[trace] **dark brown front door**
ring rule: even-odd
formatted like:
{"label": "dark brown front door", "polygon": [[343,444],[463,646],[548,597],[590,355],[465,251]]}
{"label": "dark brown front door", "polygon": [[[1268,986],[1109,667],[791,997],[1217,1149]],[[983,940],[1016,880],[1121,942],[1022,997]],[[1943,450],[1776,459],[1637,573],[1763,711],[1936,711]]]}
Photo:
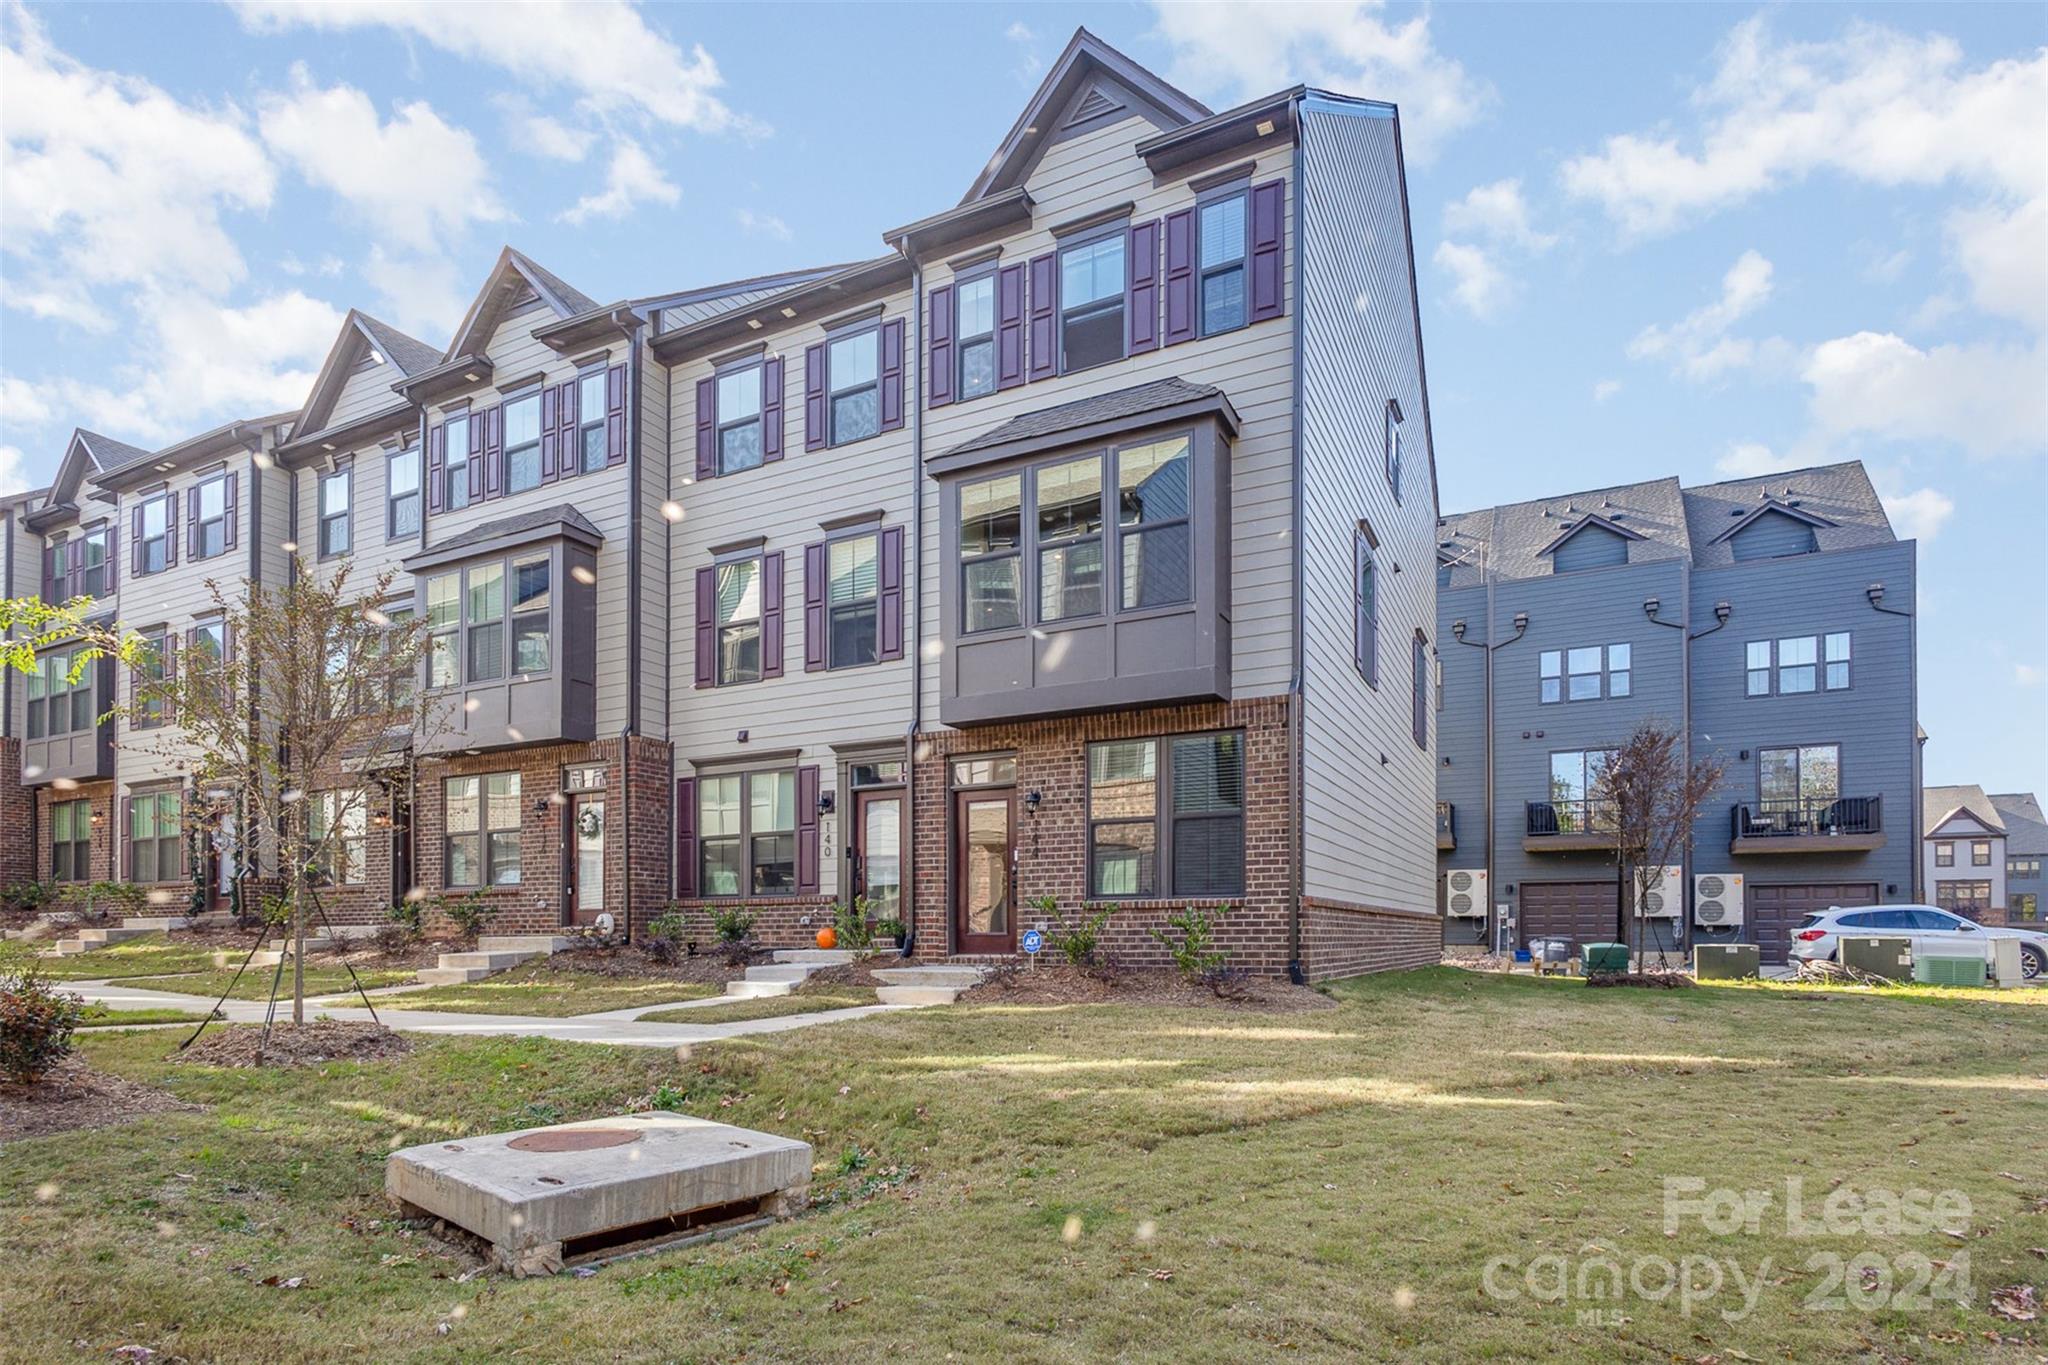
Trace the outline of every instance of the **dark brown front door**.
{"label": "dark brown front door", "polygon": [[901,788],[859,792],[856,797],[851,847],[854,894],[867,898],[869,915],[876,921],[903,918],[903,874],[902,851],[905,797]]}
{"label": "dark brown front door", "polygon": [[569,806],[569,824],[566,855],[567,924],[590,927],[605,910],[606,805],[603,796],[583,795],[572,799]]}
{"label": "dark brown front door", "polygon": [[1520,941],[1524,948],[1535,938],[1563,938],[1572,941],[1574,955],[1585,942],[1617,942],[1619,896],[1616,882],[1610,881],[1555,883],[1523,883],[1520,890]]}
{"label": "dark brown front door", "polygon": [[1014,789],[959,790],[954,795],[952,900],[954,952],[966,954],[1006,954],[1015,950],[1015,920],[1013,898]]}
{"label": "dark brown front door", "polygon": [[1746,916],[1749,926],[1749,939],[1760,947],[1760,960],[1767,964],[1785,964],[1789,959],[1790,937],[1803,923],[1807,915],[1837,906],[1860,906],[1876,904],[1878,888],[1875,884],[1831,884],[1759,885],[1751,882],[1746,888]]}

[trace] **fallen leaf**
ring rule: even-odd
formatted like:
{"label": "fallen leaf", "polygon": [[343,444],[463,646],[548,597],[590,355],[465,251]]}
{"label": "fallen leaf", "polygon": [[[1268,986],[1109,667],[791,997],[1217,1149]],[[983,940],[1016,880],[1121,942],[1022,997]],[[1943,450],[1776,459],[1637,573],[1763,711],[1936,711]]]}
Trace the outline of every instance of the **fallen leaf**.
{"label": "fallen leaf", "polygon": [[1990,1308],[1993,1315],[2012,1321],[2032,1321],[2036,1319],[2038,1311],[2034,1286],[2021,1284],[1993,1290],[1990,1297]]}

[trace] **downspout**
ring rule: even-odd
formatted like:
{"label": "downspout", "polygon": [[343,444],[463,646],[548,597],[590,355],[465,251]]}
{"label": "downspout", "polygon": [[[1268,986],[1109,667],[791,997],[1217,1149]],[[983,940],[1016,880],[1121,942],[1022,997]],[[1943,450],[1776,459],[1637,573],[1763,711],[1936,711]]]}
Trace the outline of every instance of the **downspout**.
{"label": "downspout", "polygon": [[619,736],[620,772],[621,849],[623,866],[621,914],[627,943],[633,942],[633,865],[631,849],[631,822],[630,740],[638,733],[641,696],[641,630],[638,622],[639,590],[641,574],[640,549],[644,463],[639,443],[640,421],[642,335],[637,316],[627,325],[629,334],[629,358],[624,437],[630,469],[630,501],[627,578],[629,635],[628,644],[628,696],[627,719]]}
{"label": "downspout", "polygon": [[[1649,598],[1644,605],[1646,617],[1652,624],[1680,631],[1681,723],[1682,727],[1681,758],[1684,772],[1690,777],[1692,740],[1691,719],[1690,619],[1691,591],[1689,566],[1683,562],[1679,565],[1681,601],[1684,614],[1679,621],[1664,621],[1658,615],[1659,599]],[[1688,924],[1684,911],[1686,900],[1684,878],[1689,875],[1692,865],[1693,828],[1688,828],[1681,854],[1682,860],[1681,885],[1677,890],[1680,897],[1681,914],[1674,950],[1683,953]],[[1652,920],[1644,916],[1641,920],[1641,933],[1646,939],[1652,929]]]}
{"label": "downspout", "polygon": [[1912,702],[1908,722],[1914,726],[1912,741],[1912,798],[1908,804],[1909,842],[1912,874],[1909,880],[1915,901],[1924,901],[1924,851],[1921,846],[1922,837],[1921,784],[1923,750],[1917,734],[1917,614],[1909,610],[1887,607],[1882,604],[1884,586],[1881,581],[1872,581],[1864,593],[1873,610],[1903,618],[1907,621],[1909,694]]}
{"label": "downspout", "polygon": [[[914,370],[916,383],[906,383],[905,400],[911,407],[912,458],[911,462],[912,514],[909,531],[910,565],[904,576],[910,586],[909,628],[911,640],[911,719],[905,738],[905,776],[904,865],[911,870],[899,957],[912,958],[918,939],[916,904],[916,820],[917,739],[922,727],[922,681],[923,655],[921,636],[922,586],[923,423],[923,379],[925,302],[923,268],[908,249],[907,241],[899,241],[896,248],[911,264],[913,275],[913,305],[904,358],[906,377]],[[851,844],[843,835],[842,846]]]}
{"label": "downspout", "polygon": [[1305,888],[1305,832],[1302,825],[1305,805],[1305,613],[1303,529],[1303,366],[1305,323],[1302,307],[1309,264],[1302,212],[1307,159],[1301,95],[1294,96],[1291,115],[1296,132],[1296,149],[1289,189],[1295,265],[1292,306],[1292,390],[1290,424],[1290,530],[1293,552],[1291,668],[1288,689],[1290,775],[1288,782],[1290,865],[1288,880],[1288,978],[1293,984],[1306,985],[1307,977],[1302,958],[1302,911]]}
{"label": "downspout", "polygon": [[1496,585],[1491,568],[1481,570],[1485,575],[1487,628],[1487,639],[1478,643],[1463,639],[1462,621],[1453,623],[1452,634],[1457,643],[1484,650],[1483,691],[1486,715],[1483,770],[1485,791],[1482,814],[1485,825],[1486,873],[1488,896],[1486,919],[1487,946],[1490,951],[1498,940],[1501,926],[1496,922],[1494,892],[1495,815],[1494,676],[1494,652],[1520,640],[1526,633],[1529,624],[1525,613],[1519,616],[1512,636],[1495,644],[1492,638],[1496,627]]}

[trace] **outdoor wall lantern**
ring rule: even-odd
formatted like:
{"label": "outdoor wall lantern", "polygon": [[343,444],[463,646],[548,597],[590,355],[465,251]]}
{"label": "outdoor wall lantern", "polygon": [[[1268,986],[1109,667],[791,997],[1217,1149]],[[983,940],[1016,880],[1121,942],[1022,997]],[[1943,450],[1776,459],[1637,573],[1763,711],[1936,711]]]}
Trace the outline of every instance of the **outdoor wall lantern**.
{"label": "outdoor wall lantern", "polygon": [[1025,803],[1028,813],[1035,816],[1043,799],[1040,791],[1034,790],[1026,794]]}
{"label": "outdoor wall lantern", "polygon": [[835,809],[835,793],[828,791],[820,792],[817,802],[818,811],[822,814],[831,814]]}

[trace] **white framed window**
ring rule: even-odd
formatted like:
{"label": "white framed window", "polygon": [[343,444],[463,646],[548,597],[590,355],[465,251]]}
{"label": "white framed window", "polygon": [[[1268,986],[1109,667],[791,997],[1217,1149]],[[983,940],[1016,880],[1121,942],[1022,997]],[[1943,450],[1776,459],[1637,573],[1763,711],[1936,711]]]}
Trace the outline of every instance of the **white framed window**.
{"label": "white framed window", "polygon": [[830,444],[837,446],[873,436],[880,432],[879,327],[868,327],[856,332],[834,337],[827,343],[826,358]]}
{"label": "white framed window", "polygon": [[1827,690],[1845,690],[1851,686],[1851,659],[1852,645],[1851,634],[1845,631],[1824,635],[1824,685]]}
{"label": "white framed window", "polygon": [[716,379],[717,448],[717,472],[722,475],[755,468],[763,463],[764,453],[762,411],[764,366],[757,363],[719,374]]}
{"label": "white framed window", "polygon": [[421,521],[421,469],[419,447],[413,446],[389,453],[386,464],[387,484],[387,539],[411,538],[419,533]]}
{"label": "white framed window", "polygon": [[1125,229],[1119,224],[1110,234],[1062,248],[1059,254],[1060,287],[1060,349],[1063,371],[1069,373],[1123,358],[1125,351]]}
{"label": "white framed window", "polygon": [[227,475],[224,470],[201,481],[196,487],[197,520],[193,532],[197,558],[209,558],[225,552],[227,536]]}
{"label": "white framed window", "polygon": [[577,446],[582,472],[596,472],[605,466],[608,454],[606,432],[607,410],[606,370],[599,368],[579,374],[577,393],[578,409]]}
{"label": "white framed window", "polygon": [[351,486],[351,469],[343,468],[320,477],[318,488],[318,553],[323,559],[348,553],[351,543],[350,520]]}
{"label": "white framed window", "polygon": [[540,394],[536,391],[505,403],[503,417],[506,492],[510,494],[528,491],[539,486],[541,479],[540,443]]}

